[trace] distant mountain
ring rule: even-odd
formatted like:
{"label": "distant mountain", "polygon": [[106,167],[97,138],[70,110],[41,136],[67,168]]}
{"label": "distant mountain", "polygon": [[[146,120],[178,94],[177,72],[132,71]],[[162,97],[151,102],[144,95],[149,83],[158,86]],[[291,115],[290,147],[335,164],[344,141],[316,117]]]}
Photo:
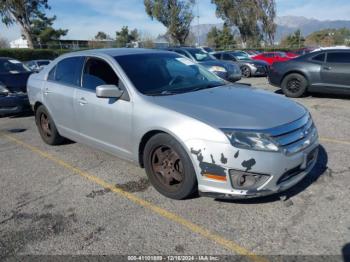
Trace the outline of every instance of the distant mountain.
{"label": "distant mountain", "polygon": [[[276,18],[277,27],[276,38],[277,43],[284,37],[294,32],[295,30],[300,29],[303,35],[306,36],[316,31],[324,29],[332,28],[336,29],[343,28],[350,28],[350,21],[346,20],[324,20],[310,19],[305,17],[299,16],[282,16]],[[206,42],[206,37],[211,28],[215,26],[222,29],[222,24],[201,24],[199,25],[192,26],[191,30],[197,37],[199,31],[200,41],[202,45]],[[232,29],[238,32],[237,27]]]}

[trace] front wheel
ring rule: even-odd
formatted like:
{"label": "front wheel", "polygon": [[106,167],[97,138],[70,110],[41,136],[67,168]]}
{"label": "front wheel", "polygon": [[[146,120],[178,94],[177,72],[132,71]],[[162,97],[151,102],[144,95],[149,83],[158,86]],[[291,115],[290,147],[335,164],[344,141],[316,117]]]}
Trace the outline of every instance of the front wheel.
{"label": "front wheel", "polygon": [[306,93],[307,89],[308,83],[306,79],[303,75],[295,73],[287,75],[284,79],[283,79],[281,87],[284,94],[288,97],[296,98],[301,97]]}
{"label": "front wheel", "polygon": [[167,197],[178,200],[188,198],[196,192],[197,188],[197,181],[194,168],[190,159],[187,153],[177,141],[169,135],[162,133],[163,134],[158,134],[152,137],[146,144],[143,156],[146,172],[151,183],[157,191]]}
{"label": "front wheel", "polygon": [[245,78],[249,78],[251,75],[251,71],[249,67],[247,66],[242,66],[241,68],[242,76]]}

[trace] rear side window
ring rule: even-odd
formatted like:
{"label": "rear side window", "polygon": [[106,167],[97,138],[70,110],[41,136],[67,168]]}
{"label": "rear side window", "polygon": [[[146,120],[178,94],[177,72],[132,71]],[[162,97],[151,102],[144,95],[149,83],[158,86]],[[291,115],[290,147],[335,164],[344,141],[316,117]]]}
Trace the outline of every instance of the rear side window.
{"label": "rear side window", "polygon": [[234,60],[234,58],[232,58],[232,56],[228,54],[224,53],[226,54],[223,54],[223,59],[226,60]]}
{"label": "rear side window", "polygon": [[327,62],[330,63],[350,63],[350,52],[332,52],[327,54]]}
{"label": "rear side window", "polygon": [[218,59],[221,59],[221,54],[213,54],[214,57]]}
{"label": "rear side window", "polygon": [[322,62],[326,61],[325,60],[325,53],[321,53],[323,54],[319,54],[313,57],[312,58],[313,61]]}
{"label": "rear side window", "polygon": [[49,80],[57,82],[64,84],[80,86],[80,83],[82,67],[84,59],[83,57],[70,57],[72,58],[67,58],[62,60],[49,72],[48,79]]}
{"label": "rear side window", "polygon": [[115,72],[114,71],[108,63],[101,59],[95,58],[89,58],[85,64],[83,76],[83,80],[82,87],[89,90],[95,91],[97,86],[104,85],[112,85],[119,86],[119,79]]}

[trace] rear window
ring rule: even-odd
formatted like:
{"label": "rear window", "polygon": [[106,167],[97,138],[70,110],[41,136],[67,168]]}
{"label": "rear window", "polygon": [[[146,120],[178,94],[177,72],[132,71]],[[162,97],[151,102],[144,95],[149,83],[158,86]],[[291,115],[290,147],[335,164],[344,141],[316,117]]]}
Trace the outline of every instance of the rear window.
{"label": "rear window", "polygon": [[313,61],[324,62],[325,60],[325,53],[321,53],[323,54],[319,54],[313,57],[312,58]]}
{"label": "rear window", "polygon": [[331,52],[327,54],[327,62],[330,63],[350,63],[350,52]]}
{"label": "rear window", "polygon": [[0,59],[0,74],[15,74],[29,72],[30,70],[19,61],[14,59]]}

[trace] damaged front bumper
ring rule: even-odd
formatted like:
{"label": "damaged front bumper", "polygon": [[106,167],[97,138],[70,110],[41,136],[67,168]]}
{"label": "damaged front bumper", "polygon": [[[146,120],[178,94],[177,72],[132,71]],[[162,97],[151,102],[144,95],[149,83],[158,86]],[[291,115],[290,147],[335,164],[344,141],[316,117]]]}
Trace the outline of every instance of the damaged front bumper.
{"label": "damaged front bumper", "polygon": [[[187,141],[186,145],[190,149],[190,153],[197,175],[199,191],[201,195],[209,196],[217,198],[250,198],[270,195],[284,191],[292,187],[302,180],[312,169],[317,161],[319,147],[317,131],[313,126],[315,132],[311,140],[311,133],[302,139],[298,139],[282,147],[280,151],[276,152],[258,151],[236,148],[229,143],[218,143],[214,142],[197,140]],[[299,129],[305,134],[305,126],[309,127],[314,125],[309,122],[313,120],[305,118],[291,125],[292,128],[298,127],[292,133],[287,129],[283,130],[294,139]],[[276,138],[286,140],[286,135],[275,132]],[[303,125],[300,128],[297,124]]]}

